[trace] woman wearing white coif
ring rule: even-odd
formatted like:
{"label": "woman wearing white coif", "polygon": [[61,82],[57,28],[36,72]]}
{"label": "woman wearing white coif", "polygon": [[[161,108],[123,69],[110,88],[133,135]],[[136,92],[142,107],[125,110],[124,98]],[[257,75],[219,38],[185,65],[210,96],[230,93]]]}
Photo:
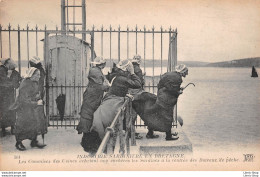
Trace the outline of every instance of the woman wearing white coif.
{"label": "woman wearing white coif", "polygon": [[87,87],[83,95],[83,102],[81,108],[80,117],[80,121],[77,127],[78,134],[83,134],[81,145],[84,147],[85,140],[88,135],[89,132],[92,125],[93,119],[93,115],[101,103],[101,101],[103,97],[104,92],[108,90],[109,87],[107,83],[106,85],[105,79],[106,80],[102,72],[102,69],[104,69],[106,65],[106,61],[101,57],[96,57],[93,62],[91,62],[93,65],[90,69],[88,77],[89,82]]}
{"label": "woman wearing white coif", "polygon": [[42,148],[47,145],[40,144],[37,140],[37,136],[41,130],[39,130],[45,128],[44,121],[45,123],[44,117],[44,113],[40,114],[37,110],[39,107],[43,107],[43,101],[40,97],[39,91],[38,89],[40,76],[40,72],[37,68],[31,67],[28,71],[26,76],[20,85],[19,90],[19,94],[14,105],[12,105],[10,109],[17,110],[17,117],[15,125],[15,129],[14,131],[16,139],[16,144],[15,146],[18,150],[22,151],[26,150],[25,146],[22,143],[23,140],[28,139],[32,140],[30,145],[33,147]]}
{"label": "woman wearing white coif", "polygon": [[134,69],[132,63],[128,60],[124,60],[119,62],[116,66],[117,68],[115,77],[112,80],[112,84],[108,92],[102,100],[102,103],[94,113],[93,122],[89,135],[86,139],[86,141],[83,145],[85,151],[92,153],[96,152],[104,136],[106,128],[109,127],[117,113],[123,104],[129,88],[141,88],[141,82],[139,77],[134,73]]}

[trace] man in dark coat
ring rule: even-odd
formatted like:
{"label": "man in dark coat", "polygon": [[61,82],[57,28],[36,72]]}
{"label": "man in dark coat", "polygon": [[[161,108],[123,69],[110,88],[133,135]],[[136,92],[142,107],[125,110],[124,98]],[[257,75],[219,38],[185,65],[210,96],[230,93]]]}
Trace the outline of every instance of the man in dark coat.
{"label": "man in dark coat", "polygon": [[13,102],[14,104],[15,91],[14,89],[19,87],[19,82],[21,78],[18,72],[14,70],[15,68],[15,63],[9,58],[5,58],[7,59],[1,59],[0,64],[0,115],[0,121],[3,137],[6,133],[5,128],[11,126],[11,132],[13,132],[13,127],[15,123],[15,119],[16,119],[14,111],[9,111],[9,107]]}

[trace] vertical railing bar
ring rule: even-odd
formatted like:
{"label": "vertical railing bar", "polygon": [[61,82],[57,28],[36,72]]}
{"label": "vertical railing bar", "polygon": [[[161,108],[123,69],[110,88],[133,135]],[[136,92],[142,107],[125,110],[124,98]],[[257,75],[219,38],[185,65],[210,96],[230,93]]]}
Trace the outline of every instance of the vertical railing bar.
{"label": "vertical railing bar", "polygon": [[55,105],[54,96],[54,90],[53,83],[51,84],[51,88],[52,98],[51,96],[52,101],[51,99],[52,105],[52,113],[51,115],[53,118],[54,114],[54,103]]}
{"label": "vertical railing bar", "polygon": [[[75,129],[75,116],[74,116],[76,108],[76,84],[77,70],[77,64],[76,60],[77,62],[76,57],[74,62],[75,66],[75,69],[74,73],[75,71],[74,81],[73,85],[74,83],[74,87],[73,90],[74,88],[73,93],[73,105],[74,103],[73,108],[73,113],[72,111],[73,118],[73,122],[74,124],[73,125]],[[73,41],[74,45],[72,46],[76,46],[75,41],[74,39]]]}
{"label": "vertical railing bar", "polygon": [[118,32],[118,61],[120,61],[120,27],[119,25]]}
{"label": "vertical railing bar", "polygon": [[[85,0],[82,0],[82,31],[86,31],[86,5]],[[86,41],[86,33],[83,33],[82,36],[82,40]]]}
{"label": "vertical railing bar", "polygon": [[11,27],[10,22],[8,27],[9,39],[9,56],[11,59]]}
{"label": "vertical railing bar", "polygon": [[[75,32],[76,28],[75,27],[75,7],[73,7],[73,31]],[[73,0],[73,6],[75,6],[75,0]],[[73,34],[75,38],[75,33],[74,34],[73,32]]]}
{"label": "vertical railing bar", "polygon": [[29,53],[29,27],[27,23],[27,52],[28,66],[29,69],[29,56],[30,58]]}
{"label": "vertical railing bar", "polygon": [[163,29],[161,26],[161,71],[160,75],[162,75],[162,71],[163,65],[162,67],[163,63],[163,59],[162,61],[163,55],[163,35],[162,31],[163,33]]}
{"label": "vertical railing bar", "polygon": [[[59,119],[57,115],[56,120],[56,127],[58,130],[58,125]],[[62,94],[63,87],[62,82],[61,85],[61,92]],[[66,110],[66,109],[65,108],[65,110]]]}
{"label": "vertical railing bar", "polygon": [[169,51],[168,56],[168,67],[167,71],[170,72],[172,71],[172,67],[171,54],[171,44],[172,46],[171,41],[171,28],[170,26],[169,33],[169,49],[168,53]]}
{"label": "vertical railing bar", "polygon": [[[81,65],[80,70],[80,78],[81,76],[80,81],[80,85],[83,86],[83,82],[84,83],[83,79],[84,75],[83,68],[85,66],[83,63],[84,58],[83,60],[84,52],[85,48],[83,46],[83,36],[84,36],[82,32],[81,48],[81,56],[80,67]],[[78,89],[78,101],[77,106],[78,104],[77,110],[77,116],[79,112],[80,112],[79,108],[80,109],[81,98],[82,92],[83,87],[81,87]],[[78,121],[78,115],[77,117],[76,115],[77,123]]]}
{"label": "vertical railing bar", "polygon": [[136,56],[137,54],[138,49],[137,48],[138,48],[138,44],[137,43],[138,43],[137,36],[137,24],[136,26]]}
{"label": "vertical railing bar", "polygon": [[102,24],[101,31],[101,55],[103,58],[103,26]]}
{"label": "vertical railing bar", "polygon": [[91,42],[91,59],[93,62],[94,58],[94,27],[95,29],[94,24],[92,28]]}
{"label": "vertical railing bar", "polygon": [[36,34],[36,56],[38,56],[38,26],[36,24],[36,32],[35,30]]}
{"label": "vertical railing bar", "polygon": [[[67,19],[67,24],[69,23],[69,17],[68,13],[69,9],[68,11],[69,8],[67,7],[67,16],[66,21]],[[69,25],[67,25],[67,29],[68,32],[69,30]],[[69,5],[68,2],[68,0],[67,1],[67,6]]]}
{"label": "vertical railing bar", "polygon": [[[58,63],[59,59],[59,50],[57,44],[58,46],[58,36],[57,31],[58,27],[56,26],[55,40],[56,56],[56,74],[55,78],[56,77],[58,76],[58,72],[59,62]],[[53,101],[53,108],[52,112],[53,110],[53,114],[55,117],[55,113],[54,106],[55,102],[53,98],[52,103]],[[54,88],[51,90],[56,89],[56,97],[60,96],[58,94],[58,87]],[[54,66],[53,62],[54,62],[52,57],[51,61],[51,65],[52,67]],[[56,86],[58,86],[58,80],[56,80]],[[58,116],[58,112],[57,112],[57,116]],[[53,67],[52,69],[54,69]],[[53,97],[54,99],[54,96]],[[57,108],[56,110],[57,111]]]}
{"label": "vertical railing bar", "polygon": [[[174,68],[177,64],[177,36],[178,32],[177,34],[177,29],[176,27],[175,34],[175,49],[174,47],[175,51],[175,58],[174,56],[175,60],[175,64]],[[175,111],[176,109],[175,117],[175,121],[176,127],[177,129],[177,116],[178,112],[177,111],[178,111],[177,106],[177,102],[176,104]]]}
{"label": "vertical railing bar", "polygon": [[47,31],[45,27],[45,33],[44,48],[45,49],[44,56],[45,63],[46,73],[46,79],[45,77],[46,83],[45,81],[46,85],[46,114],[48,125],[50,120],[49,109],[49,56],[48,41],[48,37],[49,33],[48,35]]}
{"label": "vertical railing bar", "polygon": [[144,25],[144,72],[146,75],[146,28]]}
{"label": "vertical railing bar", "polygon": [[112,55],[112,41],[111,43],[112,37],[112,27],[110,24],[110,70],[112,70],[112,66],[113,67],[111,55]]}
{"label": "vertical railing bar", "polygon": [[2,25],[0,23],[0,42],[1,54],[1,58],[3,58],[2,49]]}
{"label": "vertical railing bar", "polygon": [[177,29],[176,27],[175,34],[175,58],[176,64],[177,66],[177,60],[178,62],[177,55],[177,36],[178,34]]}
{"label": "vertical railing bar", "polygon": [[[68,92],[67,88],[67,84],[66,80],[67,78],[67,74],[66,76],[67,72],[66,73],[67,69],[67,66],[65,63],[65,94],[67,98],[67,90]],[[65,60],[67,64],[68,53],[68,49],[69,51],[68,45],[67,45],[66,46],[65,50],[66,48],[65,53]],[[70,117],[71,110],[69,110],[69,115],[70,127],[71,125],[71,115]],[[68,44],[68,35],[66,35],[66,45],[67,43]],[[66,109],[66,105],[65,103],[65,107]],[[71,107],[70,105],[69,107]]]}
{"label": "vertical railing bar", "polygon": [[21,74],[21,52],[20,37],[20,27],[18,24],[18,69],[20,76]]}
{"label": "vertical railing bar", "polygon": [[[153,25],[152,32],[153,32],[152,35],[153,39],[152,37],[153,41],[152,39],[152,51],[153,65],[153,74],[152,81],[153,87],[154,85],[154,61],[155,63],[154,58],[154,27]],[[153,94],[154,92],[154,87],[153,88]]]}
{"label": "vertical railing bar", "polygon": [[129,27],[127,25],[127,59],[129,59]]}

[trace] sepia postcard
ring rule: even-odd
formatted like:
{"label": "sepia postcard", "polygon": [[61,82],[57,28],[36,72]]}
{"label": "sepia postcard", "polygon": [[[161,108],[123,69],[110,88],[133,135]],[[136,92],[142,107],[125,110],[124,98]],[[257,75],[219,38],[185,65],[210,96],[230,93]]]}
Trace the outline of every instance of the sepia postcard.
{"label": "sepia postcard", "polygon": [[260,69],[260,1],[250,0],[128,0],[0,0],[0,121],[1,126],[0,149],[0,171],[18,171],[22,177],[22,171],[243,171],[240,176],[259,176],[260,166],[260,83],[258,76]]}

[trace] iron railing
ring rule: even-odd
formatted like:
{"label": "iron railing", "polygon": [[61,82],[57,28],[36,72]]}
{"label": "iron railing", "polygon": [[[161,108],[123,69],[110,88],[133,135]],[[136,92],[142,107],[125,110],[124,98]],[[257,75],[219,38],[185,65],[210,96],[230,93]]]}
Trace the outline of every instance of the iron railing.
{"label": "iron railing", "polygon": [[[76,127],[78,123],[79,119],[78,115],[80,107],[75,108],[69,104],[69,109],[73,111],[64,116],[64,121],[59,120],[59,115],[55,103],[55,97],[50,97],[50,93],[63,89],[67,91],[70,90],[78,90],[75,95],[71,95],[72,99],[77,99],[80,105],[82,101],[82,95],[87,85],[81,84],[53,84],[50,79],[50,65],[46,64],[47,62],[52,63],[49,59],[48,40],[51,35],[58,36],[58,35],[73,36],[82,40],[82,34],[86,34],[87,38],[86,41],[89,41],[90,50],[90,57],[87,59],[92,61],[95,56],[102,56],[109,61],[108,64],[111,69],[112,63],[119,60],[132,58],[136,54],[140,54],[143,60],[141,67],[144,73],[146,73],[144,90],[154,93],[158,92],[156,87],[160,77],[164,72],[173,70],[174,67],[177,61],[177,29],[174,30],[170,28],[166,30],[161,27],[159,31],[153,27],[148,30],[145,26],[141,29],[136,26],[134,29],[127,28],[123,30],[120,26],[115,30],[111,26],[107,29],[102,26],[100,29],[96,29],[94,26],[90,29],[83,30],[59,30],[57,26],[56,29],[47,29],[46,25],[43,30],[36,26],[32,28],[27,25],[25,28],[18,27],[14,28],[9,24],[6,29],[0,24],[0,53],[1,57],[10,57],[18,62],[18,70],[20,74],[24,74],[26,69],[29,67],[29,61],[30,57],[36,55],[45,60],[45,67],[47,73],[46,84],[46,111],[50,126],[61,127],[59,126],[69,127]],[[143,120],[137,118],[136,126],[144,126]],[[45,42],[40,42],[43,38]],[[87,77],[87,74],[83,77]],[[68,95],[71,93],[65,93]]]}

